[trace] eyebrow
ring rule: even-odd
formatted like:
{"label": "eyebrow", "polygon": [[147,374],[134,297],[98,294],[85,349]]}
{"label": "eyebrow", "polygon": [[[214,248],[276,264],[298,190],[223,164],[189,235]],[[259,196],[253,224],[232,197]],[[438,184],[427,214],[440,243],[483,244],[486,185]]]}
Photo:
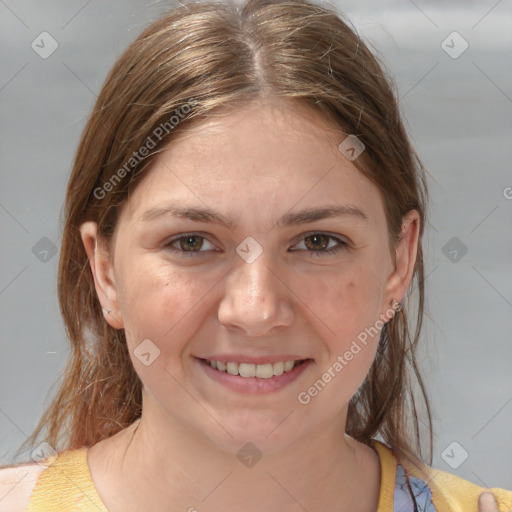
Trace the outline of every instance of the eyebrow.
{"label": "eyebrow", "polygon": [[[238,226],[234,220],[223,215],[208,208],[200,208],[192,206],[179,207],[172,205],[154,208],[147,211],[140,217],[142,221],[147,222],[161,217],[167,215],[178,218],[184,218],[191,221],[218,224],[232,230]],[[352,216],[368,221],[368,216],[364,211],[353,205],[327,205],[320,208],[311,208],[305,209],[295,212],[289,212],[282,216],[276,223],[277,227],[284,226],[290,226],[311,223],[323,219],[337,217]]]}

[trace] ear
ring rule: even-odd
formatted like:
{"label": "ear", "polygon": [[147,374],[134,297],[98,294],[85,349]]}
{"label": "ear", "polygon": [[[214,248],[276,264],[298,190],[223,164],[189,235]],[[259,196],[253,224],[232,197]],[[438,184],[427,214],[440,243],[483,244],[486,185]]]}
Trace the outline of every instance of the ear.
{"label": "ear", "polygon": [[97,294],[103,309],[106,321],[113,327],[117,329],[123,328],[124,326],[119,306],[118,293],[115,282],[113,265],[110,261],[109,254],[105,242],[97,236],[97,222],[87,221],[80,226],[81,237],[89,260]]}
{"label": "ear", "polygon": [[383,310],[387,311],[393,300],[400,302],[404,296],[412,280],[414,272],[419,241],[420,223],[421,223],[419,213],[415,210],[410,210],[402,219],[402,231],[396,248],[394,269],[387,279],[385,287]]}

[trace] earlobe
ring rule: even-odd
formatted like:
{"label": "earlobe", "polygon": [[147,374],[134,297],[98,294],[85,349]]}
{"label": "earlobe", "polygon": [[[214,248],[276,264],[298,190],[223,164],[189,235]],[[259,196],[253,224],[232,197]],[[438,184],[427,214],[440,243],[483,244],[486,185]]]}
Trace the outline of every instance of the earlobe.
{"label": "earlobe", "polygon": [[94,281],[96,292],[104,312],[106,321],[114,328],[119,329],[124,327],[118,304],[118,294],[115,282],[112,265],[109,259],[109,253],[103,241],[98,237],[97,230],[97,223],[92,221],[87,221],[80,226],[80,231],[82,240],[89,262]]}
{"label": "earlobe", "polygon": [[402,231],[396,248],[395,257],[395,267],[392,273],[388,278],[386,285],[385,301],[387,306],[392,299],[400,302],[404,296],[411,282],[413,277],[417,254],[419,241],[420,223],[420,218],[417,210],[411,210],[402,218]]}

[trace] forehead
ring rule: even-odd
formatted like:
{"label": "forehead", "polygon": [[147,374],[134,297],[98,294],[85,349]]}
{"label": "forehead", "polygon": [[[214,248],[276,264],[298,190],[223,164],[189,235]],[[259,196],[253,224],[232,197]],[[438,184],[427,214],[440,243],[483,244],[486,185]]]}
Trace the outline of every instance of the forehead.
{"label": "forehead", "polygon": [[158,155],[130,196],[125,214],[132,219],[138,221],[149,207],[174,200],[214,208],[218,204],[225,208],[249,209],[262,214],[263,210],[289,210],[296,204],[302,208],[327,204],[360,203],[376,215],[383,213],[383,206],[378,188],[339,152],[338,145],[348,136],[340,128],[331,124],[317,112],[309,108],[285,103],[255,104],[234,112],[223,112],[195,125],[170,143],[167,149]]}

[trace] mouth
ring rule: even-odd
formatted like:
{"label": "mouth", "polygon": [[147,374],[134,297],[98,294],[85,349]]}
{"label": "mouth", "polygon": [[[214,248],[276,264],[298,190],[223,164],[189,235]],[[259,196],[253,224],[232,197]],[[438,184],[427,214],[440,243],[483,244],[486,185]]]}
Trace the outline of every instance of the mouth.
{"label": "mouth", "polygon": [[224,362],[201,358],[195,358],[199,364],[203,373],[207,375],[210,379],[234,391],[241,393],[250,393],[254,394],[275,392],[287,386],[297,379],[313,363],[313,359],[304,359],[289,361],[279,361],[274,363],[256,364],[229,361]]}
{"label": "mouth", "polygon": [[210,365],[213,369],[233,375],[248,378],[254,377],[262,379],[268,379],[290,371],[297,366],[307,361],[307,359],[297,360],[281,361],[273,363],[257,364],[233,362],[234,361],[225,362],[214,360],[201,359]]}

